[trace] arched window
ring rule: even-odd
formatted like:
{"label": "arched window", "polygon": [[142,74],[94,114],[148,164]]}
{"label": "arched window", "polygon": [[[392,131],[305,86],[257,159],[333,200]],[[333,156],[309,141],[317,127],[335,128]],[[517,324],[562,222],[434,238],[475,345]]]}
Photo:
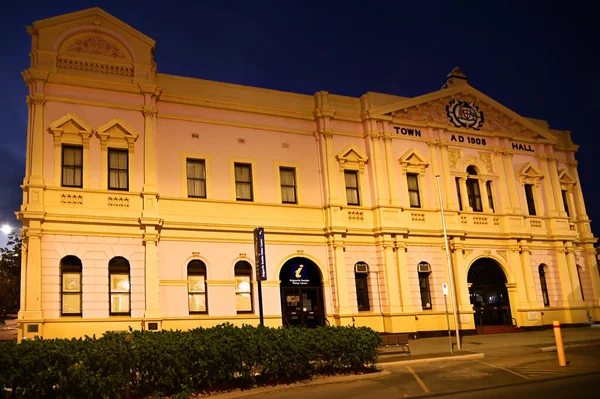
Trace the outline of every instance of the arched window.
{"label": "arched window", "polygon": [[130,315],[130,292],[130,266],[128,260],[122,257],[114,257],[109,262],[109,289],[110,312],[111,315]]}
{"label": "arched window", "polygon": [[550,304],[547,285],[545,271],[546,266],[544,264],[540,265],[538,269],[539,273],[541,287],[543,302],[544,306],[548,307]]}
{"label": "arched window", "polygon": [[370,309],[368,282],[369,267],[367,263],[363,262],[357,262],[354,267],[355,275],[356,292],[357,300],[357,305],[358,311],[369,311]]}
{"label": "arched window", "polygon": [[582,298],[582,300],[585,300],[583,287],[581,277],[581,270],[582,270],[581,266],[577,265],[576,266],[578,277],[579,285]]}
{"label": "arched window", "polygon": [[252,296],[252,269],[250,264],[245,261],[238,261],[235,265],[234,270],[235,274],[236,304],[236,309],[238,313],[252,313],[253,309]]}
{"label": "arched window", "polygon": [[187,269],[188,277],[188,293],[189,313],[207,313],[206,288],[206,265],[201,260],[193,260],[188,263]]}
{"label": "arched window", "polygon": [[[482,205],[480,189],[479,185],[479,181],[476,176],[477,176],[477,172],[473,166],[468,166],[467,171],[468,176],[466,182],[469,204],[474,212],[482,212]],[[475,175],[475,178],[471,177]]]}
{"label": "arched window", "polygon": [[431,267],[429,263],[425,261],[423,261],[418,264],[418,273],[420,292],[421,295],[422,309],[432,309],[431,296],[430,289],[429,276],[431,273]]}
{"label": "arched window", "polygon": [[82,262],[78,257],[69,255],[63,258],[60,263],[61,279],[61,315],[78,316],[82,316]]}

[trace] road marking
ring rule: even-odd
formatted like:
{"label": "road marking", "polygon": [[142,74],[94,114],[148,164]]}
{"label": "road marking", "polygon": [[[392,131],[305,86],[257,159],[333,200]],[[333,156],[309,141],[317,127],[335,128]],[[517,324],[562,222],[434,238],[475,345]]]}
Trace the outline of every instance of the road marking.
{"label": "road marking", "polygon": [[515,375],[525,379],[530,379],[530,378],[522,374],[518,373],[506,368],[489,363],[478,360],[476,360],[480,363],[496,368],[500,369]]}
{"label": "road marking", "polygon": [[431,392],[422,380],[410,366],[406,366],[407,368],[411,373],[415,379],[424,391],[426,393],[431,393]]}

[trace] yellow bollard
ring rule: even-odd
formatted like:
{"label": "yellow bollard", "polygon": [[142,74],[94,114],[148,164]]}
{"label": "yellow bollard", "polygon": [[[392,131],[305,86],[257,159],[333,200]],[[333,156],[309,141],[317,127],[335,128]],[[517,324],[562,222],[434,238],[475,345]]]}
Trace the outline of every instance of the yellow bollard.
{"label": "yellow bollard", "polygon": [[566,366],[566,360],[564,352],[564,348],[562,338],[561,330],[559,321],[553,321],[553,326],[555,338],[558,357],[560,367],[561,366]]}

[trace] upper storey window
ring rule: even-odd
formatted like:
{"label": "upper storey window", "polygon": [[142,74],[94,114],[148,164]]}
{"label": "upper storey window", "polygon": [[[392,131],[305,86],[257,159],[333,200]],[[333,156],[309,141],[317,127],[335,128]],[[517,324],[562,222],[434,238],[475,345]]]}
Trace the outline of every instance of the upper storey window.
{"label": "upper storey window", "polygon": [[108,149],[108,189],[113,190],[122,190],[127,191],[129,188],[129,179],[128,156],[128,151],[119,149]]}
{"label": "upper storey window", "polygon": [[483,211],[481,198],[481,194],[480,190],[479,181],[477,177],[477,172],[473,166],[469,166],[467,169],[468,178],[467,176],[467,191],[469,203],[474,212],[481,212]]}
{"label": "upper storey window", "polygon": [[252,168],[251,164],[235,163],[234,167],[235,169],[236,198],[236,200],[241,201],[253,201],[253,189],[252,172]]}
{"label": "upper storey window", "polygon": [[83,147],[79,146],[63,145],[62,148],[62,186],[67,187],[83,187]]}
{"label": "upper storey window", "polygon": [[358,182],[358,171],[345,171],[344,173],[346,190],[347,204],[350,205],[360,205],[360,200]]}

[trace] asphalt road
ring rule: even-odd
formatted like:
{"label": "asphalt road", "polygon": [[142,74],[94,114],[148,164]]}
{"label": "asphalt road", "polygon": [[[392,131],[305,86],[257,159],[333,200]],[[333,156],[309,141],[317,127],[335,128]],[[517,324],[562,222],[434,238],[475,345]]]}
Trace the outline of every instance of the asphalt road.
{"label": "asphalt road", "polygon": [[[559,367],[556,353],[538,353],[533,355],[490,358],[480,360],[412,365],[386,365],[384,369],[390,373],[379,377],[349,382],[324,385],[302,387],[250,394],[244,391],[243,396],[250,399],[258,397],[272,399],[304,398],[317,399],[345,398],[352,399],[391,399],[421,396],[447,394],[449,398],[488,398],[503,397],[549,398],[594,397],[598,394],[597,382],[600,377],[600,345],[570,349],[567,353],[568,366]],[[234,392],[224,395],[228,398],[238,397]],[[597,393],[592,394],[594,387]]]}

